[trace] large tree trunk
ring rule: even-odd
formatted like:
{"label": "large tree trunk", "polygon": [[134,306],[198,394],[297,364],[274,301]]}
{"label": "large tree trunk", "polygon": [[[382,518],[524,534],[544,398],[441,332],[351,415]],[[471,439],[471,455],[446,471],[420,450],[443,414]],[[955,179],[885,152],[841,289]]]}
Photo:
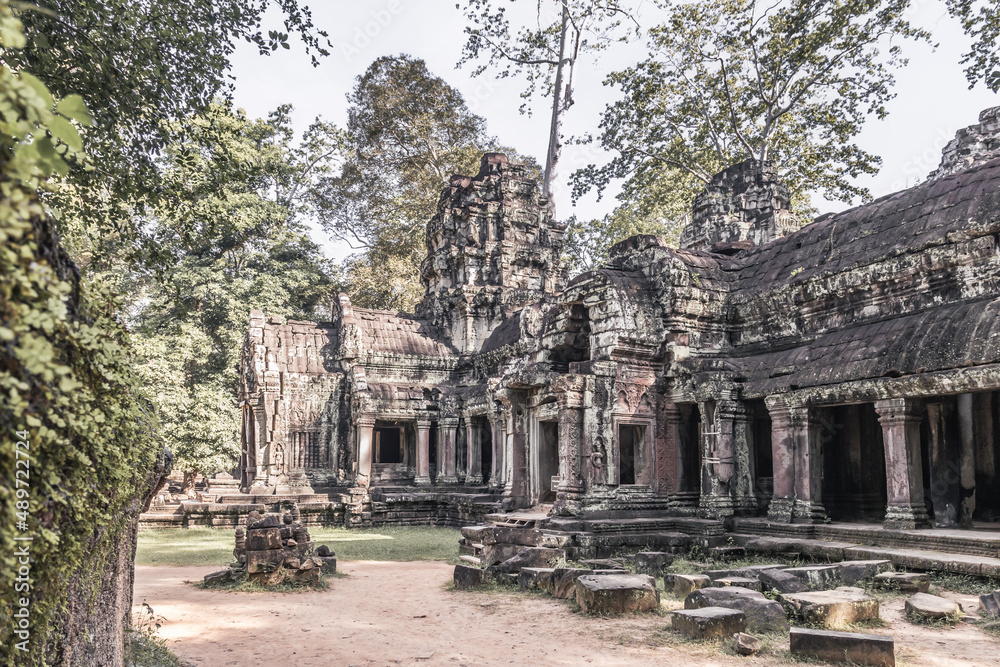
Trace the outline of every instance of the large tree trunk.
{"label": "large tree trunk", "polygon": [[560,133],[563,108],[563,80],[566,63],[567,37],[569,26],[569,9],[565,0],[562,3],[562,14],[559,49],[559,61],[557,66],[553,94],[553,99],[548,148],[542,186],[542,194],[548,197],[551,193],[551,183],[553,179],[561,148]]}

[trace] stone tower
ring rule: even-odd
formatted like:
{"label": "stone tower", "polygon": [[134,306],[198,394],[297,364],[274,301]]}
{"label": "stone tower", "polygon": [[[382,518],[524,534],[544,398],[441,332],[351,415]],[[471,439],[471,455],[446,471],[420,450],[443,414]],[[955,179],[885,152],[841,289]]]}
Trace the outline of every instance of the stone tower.
{"label": "stone tower", "polygon": [[507,317],[527,305],[563,291],[566,280],[566,268],[561,259],[565,226],[554,220],[552,207],[524,166],[510,164],[505,154],[491,153],[483,156],[479,173],[474,177],[455,175],[442,193],[437,212],[427,225],[427,256],[421,267],[421,278],[426,294],[415,310],[418,318],[430,320],[444,331],[456,349],[463,353],[477,352],[493,330]]}
{"label": "stone tower", "polygon": [[778,180],[777,171],[770,163],[759,164],[754,158],[730,167],[715,175],[703,191],[695,197],[691,221],[682,232],[680,243],[681,248],[728,253],[761,245],[794,231],[798,226],[796,217],[789,211],[790,199],[788,188]]}

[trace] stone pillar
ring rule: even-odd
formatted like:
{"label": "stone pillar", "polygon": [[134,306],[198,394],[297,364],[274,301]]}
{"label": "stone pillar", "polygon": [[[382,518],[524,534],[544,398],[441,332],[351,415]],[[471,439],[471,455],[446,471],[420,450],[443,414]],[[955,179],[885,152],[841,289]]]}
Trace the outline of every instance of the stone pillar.
{"label": "stone pillar", "polygon": [[924,502],[922,468],[920,445],[920,426],[923,410],[921,405],[912,399],[899,398],[876,401],[874,405],[882,428],[886,466],[887,488],[887,506],[884,524],[887,529],[909,529],[929,527],[930,523]]}
{"label": "stone pillar", "polygon": [[792,519],[793,523],[821,523],[827,519],[822,499],[823,445],[832,441],[832,434],[826,430],[830,427],[814,420],[808,408],[802,407],[804,427],[798,428],[795,433],[797,439],[796,452],[795,506]]}
{"label": "stone pillar", "polygon": [[415,485],[430,485],[431,482],[430,477],[429,447],[431,423],[426,420],[418,420],[416,423],[416,432],[417,436],[416,449],[416,475],[414,481]]}
{"label": "stone pillar", "polygon": [[657,473],[655,481],[657,491],[671,499],[676,498],[682,489],[681,482],[683,467],[680,432],[681,424],[681,411],[673,401],[666,398],[661,398],[657,422],[658,437],[655,445],[656,469]]}
{"label": "stone pillar", "polygon": [[797,432],[804,428],[803,424],[805,408],[792,408],[784,405],[767,402],[771,423],[771,438],[773,469],[773,496],[768,509],[768,518],[773,521],[790,523],[793,515],[795,487],[795,471]]}
{"label": "stone pillar", "polygon": [[466,484],[481,484],[482,480],[481,437],[479,424],[471,418],[466,418],[466,443],[467,447],[466,464]]}
{"label": "stone pillar", "polygon": [[724,423],[728,421],[731,425],[725,429],[732,433],[731,448],[733,460],[733,476],[729,484],[735,513],[746,516],[755,514],[758,505],[754,487],[754,471],[750,448],[752,424],[749,412],[741,401],[730,401],[720,404],[720,420]]}
{"label": "stone pillar", "polygon": [[968,529],[973,528],[973,516],[976,505],[976,448],[974,426],[974,403],[972,394],[968,393],[957,396],[959,427],[960,504],[959,509],[959,524],[961,528]]}
{"label": "stone pillar", "polygon": [[505,469],[505,449],[504,420],[498,415],[494,415],[490,419],[492,454],[490,482],[490,486],[498,488],[503,488],[506,482]]}
{"label": "stone pillar", "polygon": [[559,414],[558,447],[560,480],[557,489],[557,497],[554,507],[554,512],[563,515],[578,515],[581,510],[581,496],[584,491],[581,452],[584,413],[582,408],[560,407]]}
{"label": "stone pillar", "polygon": [[730,401],[707,401],[698,405],[703,417],[701,439],[702,462],[701,491],[698,516],[705,518],[719,518],[733,515],[734,509],[730,485],[734,475],[733,438],[733,423]]}
{"label": "stone pillar", "polygon": [[358,445],[358,466],[356,484],[360,487],[368,487],[370,483],[373,451],[373,433],[375,420],[373,416],[363,414],[356,422]]}
{"label": "stone pillar", "polygon": [[954,407],[949,403],[928,403],[927,408],[931,434],[930,449],[930,464],[931,498],[934,515],[934,528],[958,528],[958,513],[960,502],[960,469],[958,463],[958,449],[950,431],[948,423]]}
{"label": "stone pillar", "polygon": [[439,423],[439,439],[438,484],[454,484],[458,482],[456,471],[456,439],[458,422],[458,418],[442,418]]}

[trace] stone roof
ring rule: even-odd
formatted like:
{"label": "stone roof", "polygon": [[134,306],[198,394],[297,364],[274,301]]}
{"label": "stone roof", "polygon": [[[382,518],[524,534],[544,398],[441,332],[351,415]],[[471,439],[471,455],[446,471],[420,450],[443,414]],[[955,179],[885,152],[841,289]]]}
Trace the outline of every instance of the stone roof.
{"label": "stone roof", "polygon": [[267,349],[266,369],[287,373],[322,374],[328,372],[327,363],[333,352],[332,348],[335,332],[331,324],[289,320],[271,319],[262,324],[260,341]]}
{"label": "stone roof", "polygon": [[353,308],[354,321],[362,333],[362,350],[397,355],[414,355],[438,357],[451,356],[457,353],[448,344],[442,341],[440,331],[426,320],[411,318],[396,312],[359,308]]}

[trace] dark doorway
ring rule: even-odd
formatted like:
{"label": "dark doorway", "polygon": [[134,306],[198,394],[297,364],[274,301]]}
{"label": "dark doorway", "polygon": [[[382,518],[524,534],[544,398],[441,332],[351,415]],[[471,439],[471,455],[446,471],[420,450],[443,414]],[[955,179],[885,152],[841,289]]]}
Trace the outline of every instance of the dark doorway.
{"label": "dark doorway", "polygon": [[681,452],[680,478],[678,484],[680,499],[685,505],[698,506],[701,488],[701,470],[702,466],[701,435],[702,423],[699,409],[696,404],[678,404],[681,418],[679,432]]}
{"label": "dark doorway", "polygon": [[374,463],[403,463],[401,442],[402,442],[400,427],[376,427],[374,430],[374,448],[375,452]]}
{"label": "dark doorway", "polygon": [[559,433],[558,422],[539,422],[538,470],[538,477],[539,485],[537,502],[542,503],[554,502],[556,496],[552,488],[552,478],[559,474],[558,441]]}
{"label": "dark doorway", "polygon": [[619,485],[632,485],[637,483],[636,465],[641,456],[640,448],[642,444],[645,427],[634,425],[619,425]]}
{"label": "dark doorway", "polygon": [[492,430],[489,422],[484,420],[479,425],[480,430],[481,464],[481,471],[483,483],[487,484],[491,479],[493,460],[493,453]]}
{"label": "dark doorway", "polygon": [[841,521],[880,522],[884,519],[887,501],[885,457],[881,425],[873,403],[816,409],[813,436],[818,438],[823,454],[822,502],[832,520]]}
{"label": "dark doorway", "polygon": [[769,412],[763,400],[747,401],[751,422],[750,438],[751,458],[753,467],[754,491],[757,498],[759,507],[766,507],[773,496],[773,451],[771,438],[772,432],[772,424]]}

